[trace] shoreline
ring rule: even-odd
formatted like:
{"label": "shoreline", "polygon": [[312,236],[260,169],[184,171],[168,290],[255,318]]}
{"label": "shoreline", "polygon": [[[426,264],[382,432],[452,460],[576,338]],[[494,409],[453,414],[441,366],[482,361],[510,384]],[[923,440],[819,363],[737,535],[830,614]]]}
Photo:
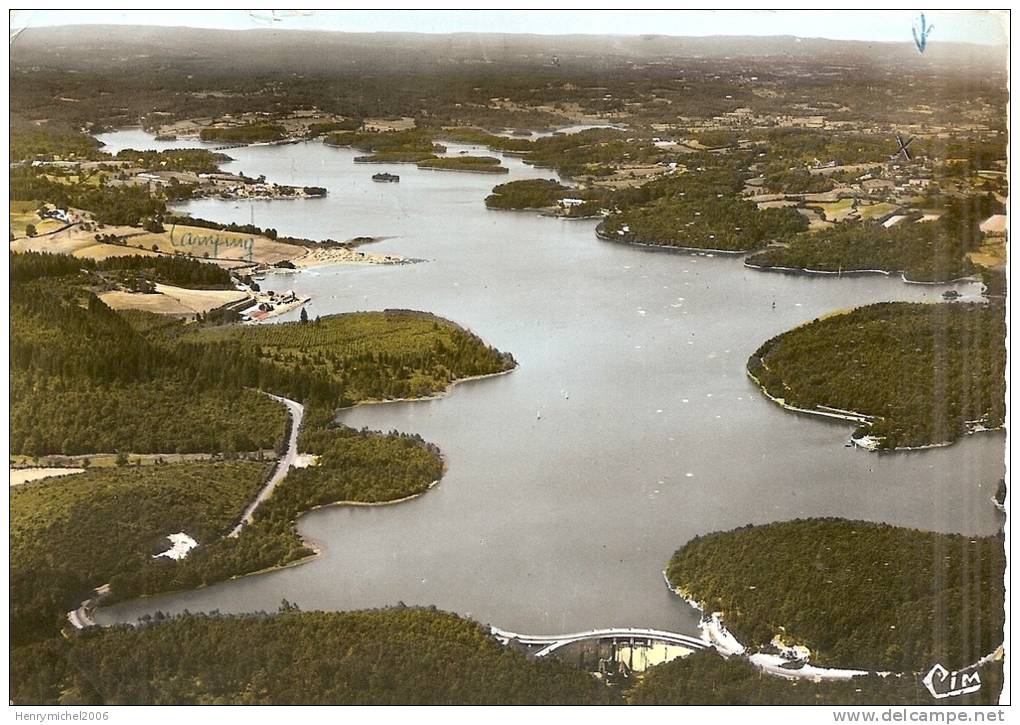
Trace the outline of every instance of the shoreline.
{"label": "shoreline", "polygon": [[906,273],[901,270],[861,269],[854,269],[837,271],[827,270],[819,270],[802,267],[767,266],[753,263],[749,260],[745,260],[744,267],[764,272],[776,272],[793,275],[824,275],[847,276],[862,276],[876,274],[890,277],[898,275],[903,282],[908,284],[929,285],[933,286],[958,284],[968,282],[978,282],[974,275],[965,276],[943,281],[934,281],[912,280],[906,277]]}
{"label": "shoreline", "polygon": [[[284,564],[275,565],[258,570],[235,575],[221,581],[233,581],[253,576],[275,572],[312,562],[327,549],[325,545],[314,539],[298,532],[298,537],[303,545],[310,553]],[[364,502],[345,500],[316,505],[302,512],[294,519],[293,523],[296,531],[301,519],[313,512],[334,507],[383,507],[403,503],[423,496],[440,483],[440,479],[436,479],[429,484],[425,490],[399,498],[385,501]],[[192,589],[179,590],[149,595],[142,595],[139,599],[167,594],[182,593],[202,589],[222,582],[214,582]]]}
{"label": "shoreline", "polygon": [[[855,677],[870,674],[874,671],[848,668],[833,668],[814,665],[810,663],[810,651],[806,648],[808,655],[801,658],[779,654],[768,654],[760,651],[752,652],[725,626],[721,612],[714,612],[709,615],[700,604],[679,585],[673,586],[668,577],[667,572],[663,570],[663,578],[667,587],[672,593],[701,614],[701,620],[698,625],[702,638],[724,658],[737,657],[744,658],[762,672],[769,675],[789,680],[803,679],[822,680],[849,680]],[[803,663],[794,669],[785,666],[794,663]],[[882,676],[888,676],[895,673],[887,672],[874,672]],[[788,649],[793,649],[797,645],[791,645]]]}
{"label": "shoreline", "polygon": [[[322,543],[297,531],[301,519],[313,512],[334,507],[382,507],[400,504],[422,497],[439,484],[441,479],[436,479],[429,484],[425,490],[395,499],[383,501],[367,502],[345,500],[316,505],[300,513],[293,521],[296,533],[301,544],[309,553],[282,564],[278,564],[253,571],[236,574],[222,580],[202,584],[196,587],[142,594],[123,601],[127,602],[151,599],[163,596],[176,595],[205,589],[222,583],[240,580],[249,577],[271,573],[310,563],[319,557],[327,549]],[[67,613],[67,619],[75,629],[97,626],[101,627],[118,626],[98,624],[90,615],[102,607],[100,590],[110,585],[95,588],[96,595],[82,602],[78,608]]]}
{"label": "shoreline", "polygon": [[[663,569],[662,576],[668,590],[702,615],[699,624],[702,639],[713,647],[724,659],[733,656],[743,657],[765,674],[790,680],[802,679],[825,680],[850,680],[855,677],[874,674],[883,677],[901,677],[922,675],[922,672],[896,672],[815,665],[810,662],[810,649],[803,647],[807,654],[803,657],[787,654],[771,654],[759,651],[748,654],[749,648],[738,640],[724,625],[722,612],[714,612],[709,616],[700,604],[679,585],[675,586],[670,582],[667,571]],[[976,668],[993,660],[999,656],[1003,648],[1002,643],[992,651],[971,664],[959,670],[966,670]],[[795,651],[798,645],[783,645],[787,651]],[[784,666],[793,663],[803,663],[798,668],[791,668]]]}
{"label": "shoreline", "polygon": [[[269,319],[283,315],[301,307],[310,302],[312,298],[309,296],[298,298],[292,302],[275,306],[272,310],[263,312],[259,311],[250,314],[246,308],[241,314],[248,314],[251,319],[241,322],[242,325],[257,325]],[[256,318],[256,314],[261,316]]]}
{"label": "shoreline", "polygon": [[422,397],[359,401],[351,405],[337,409],[337,415],[345,411],[353,410],[359,407],[395,403],[403,403],[424,402],[442,399],[449,396],[457,385],[505,375],[513,372],[521,366],[515,362],[514,366],[506,370],[461,378],[452,381],[441,391]]}
{"label": "shoreline", "polygon": [[[952,440],[933,443],[917,446],[901,446],[886,448],[880,446],[879,440],[867,434],[856,438],[851,433],[850,442],[856,447],[871,452],[899,452],[920,451],[951,446],[964,437],[983,432],[993,432],[1005,429],[1005,424],[993,428],[985,427],[982,423],[972,424],[968,423],[968,427],[962,435]],[[745,367],[745,373],[768,399],[785,409],[793,412],[844,420],[862,425],[870,425],[876,417],[854,411],[843,411],[833,408],[822,410],[802,408],[786,403],[784,399],[773,396],[753,373]]]}
{"label": "shoreline", "polygon": [[778,398],[771,394],[754,374],[745,367],[745,373],[759,388],[764,395],[770,400],[786,410],[848,421],[860,424],[871,423],[875,417],[854,411],[843,411],[839,409],[831,408],[827,410],[808,409],[795,406],[788,403],[782,398]]}
{"label": "shoreline", "polygon": [[[124,601],[134,601],[200,590],[224,582],[237,580],[256,575],[266,574],[311,562],[325,551],[325,546],[311,538],[304,535],[298,530],[299,522],[303,517],[315,511],[332,507],[383,507],[407,502],[425,495],[440,483],[441,477],[431,482],[424,490],[395,499],[380,501],[359,501],[343,500],[316,505],[299,513],[293,520],[296,535],[302,545],[309,553],[282,564],[278,564],[253,571],[236,574],[221,580],[186,589],[171,590],[149,594],[143,594]],[[96,595],[82,602],[78,608],[67,613],[67,619],[74,628],[79,630],[92,626],[114,626],[97,624],[90,614],[102,608],[101,599],[109,584],[93,589]],[[457,384],[508,374],[516,370],[519,364],[515,363],[514,367],[507,370],[454,380],[442,391],[426,398],[374,401],[363,401],[337,411],[349,410],[359,406],[397,402],[410,402],[439,399],[448,396]]]}
{"label": "shoreline", "polygon": [[596,228],[595,233],[597,238],[604,241],[657,250],[693,253],[719,254],[734,257],[750,254],[759,250],[755,249],[739,250],[730,250],[672,245],[658,244],[654,243],[634,241],[623,238],[614,238],[608,235]]}
{"label": "shoreline", "polygon": [[[509,174],[509,167],[492,165],[495,169],[503,169],[499,171],[494,170],[490,171],[482,169],[471,169],[429,166],[419,166],[416,168],[427,171],[443,171],[469,173],[477,173],[493,175],[502,175]],[[458,158],[456,157],[440,157],[443,158]]]}

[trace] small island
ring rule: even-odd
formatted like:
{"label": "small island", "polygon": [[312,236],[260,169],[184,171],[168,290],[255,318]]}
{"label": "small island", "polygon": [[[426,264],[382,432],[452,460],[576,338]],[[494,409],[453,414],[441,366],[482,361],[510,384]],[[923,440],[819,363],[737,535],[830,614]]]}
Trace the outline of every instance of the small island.
{"label": "small island", "polygon": [[417,167],[424,169],[428,169],[502,174],[509,173],[509,168],[502,166],[498,158],[486,156],[479,156],[461,155],[463,156],[430,158],[418,162]]}
{"label": "small island", "polygon": [[326,146],[348,147],[369,153],[354,158],[355,163],[414,163],[435,158],[447,148],[433,141],[431,132],[420,129],[409,129],[400,131],[371,132],[351,131],[340,131],[327,134],[323,142]]}
{"label": "small island", "polygon": [[271,123],[252,123],[238,126],[209,127],[201,129],[199,136],[202,141],[219,141],[229,143],[262,143],[278,141],[286,137],[286,130],[282,125]]}
{"label": "small island", "polygon": [[385,172],[373,174],[371,179],[376,182],[399,182],[401,178],[397,175]]}

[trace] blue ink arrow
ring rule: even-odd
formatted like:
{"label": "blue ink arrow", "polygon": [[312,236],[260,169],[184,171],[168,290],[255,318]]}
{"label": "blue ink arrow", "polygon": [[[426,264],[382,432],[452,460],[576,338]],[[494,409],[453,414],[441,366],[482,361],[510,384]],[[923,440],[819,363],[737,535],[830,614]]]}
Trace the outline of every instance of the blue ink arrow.
{"label": "blue ink arrow", "polygon": [[925,50],[928,36],[934,28],[934,25],[926,26],[925,16],[922,13],[919,18],[920,29],[916,21],[912,28],[912,32],[915,44],[919,52],[923,54]]}

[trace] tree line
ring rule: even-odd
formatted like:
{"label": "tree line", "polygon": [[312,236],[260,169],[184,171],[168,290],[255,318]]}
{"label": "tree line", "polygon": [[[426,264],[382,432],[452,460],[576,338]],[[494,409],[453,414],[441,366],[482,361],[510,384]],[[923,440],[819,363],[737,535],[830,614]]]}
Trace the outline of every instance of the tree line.
{"label": "tree line", "polygon": [[270,469],[266,463],[228,462],[94,468],[66,478],[43,480],[21,485],[11,490],[11,623],[12,645],[17,646],[55,636],[64,624],[65,613],[76,607],[95,588],[129,572],[150,568],[173,568],[172,560],[151,558],[170,547],[166,535],[183,531],[199,542],[200,547],[225,535],[238,519],[241,509],[256,495]]}
{"label": "tree line", "polygon": [[476,623],[445,612],[401,606],[382,610],[332,613],[299,611],[284,602],[279,613],[243,616],[195,615],[153,620],[149,625],[85,632],[67,641],[54,640],[23,651],[12,662],[12,700],[17,704],[113,705],[208,704],[436,705],[525,704],[611,704],[619,702],[619,695],[583,671],[550,658],[536,660],[504,648]]}
{"label": "tree line", "polygon": [[977,268],[966,255],[978,249],[984,239],[978,225],[991,214],[1004,212],[1004,207],[990,195],[979,195],[962,199],[944,200],[944,211],[938,220],[927,222],[905,220],[889,228],[870,221],[845,221],[830,229],[795,236],[787,246],[770,248],[748,257],[747,264],[766,269],[787,268],[839,272],[851,272],[861,270],[879,270],[902,273],[912,281],[937,282],[950,281],[974,274]]}

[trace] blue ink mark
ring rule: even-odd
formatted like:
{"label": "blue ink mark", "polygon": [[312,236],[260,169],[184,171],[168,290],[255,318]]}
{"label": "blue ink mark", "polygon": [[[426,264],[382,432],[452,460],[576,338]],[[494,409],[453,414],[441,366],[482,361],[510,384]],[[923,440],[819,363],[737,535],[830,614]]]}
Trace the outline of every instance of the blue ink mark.
{"label": "blue ink mark", "polygon": [[926,48],[927,40],[928,36],[934,28],[934,25],[926,26],[926,21],[923,12],[912,28],[912,32],[915,44],[919,52],[923,54]]}

